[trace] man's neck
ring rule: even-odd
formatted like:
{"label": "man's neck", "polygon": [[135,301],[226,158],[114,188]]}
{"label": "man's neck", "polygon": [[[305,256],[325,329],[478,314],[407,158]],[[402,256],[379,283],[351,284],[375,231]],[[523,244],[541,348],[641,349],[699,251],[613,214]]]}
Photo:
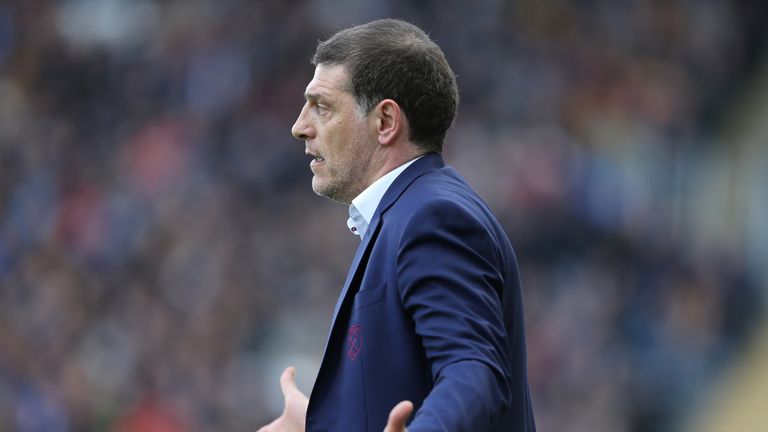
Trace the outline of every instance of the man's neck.
{"label": "man's neck", "polygon": [[[361,191],[366,189],[376,181],[390,172],[408,162],[424,155],[424,152],[414,148],[407,151],[401,151],[396,154],[392,154],[386,159],[369,179],[369,180],[365,186]],[[409,145],[409,147],[414,147],[413,145]]]}

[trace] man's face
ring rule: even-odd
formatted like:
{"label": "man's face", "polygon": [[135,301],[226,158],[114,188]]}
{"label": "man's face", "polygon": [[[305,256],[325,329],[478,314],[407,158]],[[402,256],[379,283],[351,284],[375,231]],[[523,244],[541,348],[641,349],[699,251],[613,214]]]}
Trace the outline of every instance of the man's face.
{"label": "man's face", "polygon": [[371,136],[367,117],[362,114],[355,98],[348,88],[348,74],[342,65],[321,65],[316,67],[314,76],[305,91],[306,102],[292,128],[292,134],[297,138],[305,141],[305,152],[313,157],[310,167],[314,175],[312,183],[313,190],[319,195],[348,204],[370,184],[371,166],[371,158],[375,149],[375,136]]}

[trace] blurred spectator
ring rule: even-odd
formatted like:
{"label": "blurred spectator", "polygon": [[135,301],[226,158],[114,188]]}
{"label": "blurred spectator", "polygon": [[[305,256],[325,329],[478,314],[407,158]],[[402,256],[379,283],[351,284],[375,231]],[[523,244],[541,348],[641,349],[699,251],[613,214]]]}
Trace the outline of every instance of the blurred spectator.
{"label": "blurred spectator", "polygon": [[[412,19],[439,41],[456,70],[463,98],[459,117],[446,146],[447,157],[487,199],[505,225],[520,258],[526,298],[531,384],[540,430],[669,431],[721,367],[737,352],[763,307],[757,271],[742,258],[750,240],[736,235],[720,248],[699,240],[696,193],[700,180],[719,175],[709,163],[736,150],[717,135],[722,120],[765,56],[767,7],[744,1],[609,1],[349,2],[74,0],[63,2],[35,0],[0,5],[0,431],[128,431],[249,430],[271,418],[280,406],[275,372],[290,361],[305,365],[299,384],[309,390],[323,347],[328,321],[356,241],[346,230],[344,209],[313,197],[302,147],[289,133],[312,69],[307,60],[317,40],[342,26],[386,15]],[[304,323],[289,322],[288,316],[303,316]]]}

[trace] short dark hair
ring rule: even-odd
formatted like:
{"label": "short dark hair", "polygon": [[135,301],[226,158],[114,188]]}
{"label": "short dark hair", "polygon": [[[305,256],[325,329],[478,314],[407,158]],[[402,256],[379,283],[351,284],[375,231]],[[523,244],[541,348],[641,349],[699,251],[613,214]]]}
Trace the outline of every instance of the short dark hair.
{"label": "short dark hair", "polygon": [[383,19],[341,30],[326,40],[319,43],[312,59],[313,65],[343,65],[349,74],[351,91],[355,96],[363,112],[367,113],[381,101],[388,98],[398,103],[404,112],[410,125],[409,139],[425,151],[441,151],[444,138],[456,115],[459,97],[455,76],[439,46],[432,41],[426,33],[414,25],[400,20]]}

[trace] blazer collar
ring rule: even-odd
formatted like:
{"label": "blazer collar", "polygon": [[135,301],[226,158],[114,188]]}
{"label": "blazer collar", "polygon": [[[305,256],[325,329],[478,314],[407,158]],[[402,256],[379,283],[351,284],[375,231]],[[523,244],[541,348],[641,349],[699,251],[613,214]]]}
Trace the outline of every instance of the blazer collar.
{"label": "blazer collar", "polygon": [[382,198],[372,220],[373,221],[395,203],[400,196],[414,180],[424,174],[444,167],[443,159],[439,153],[427,153],[412,164],[395,179]]}
{"label": "blazer collar", "polygon": [[370,245],[378,235],[379,227],[381,220],[381,216],[391,207],[414,180],[426,173],[442,168],[444,164],[443,160],[440,154],[436,153],[428,153],[412,164],[396,178],[387,190],[381,200],[373,216],[363,239],[354,259],[343,290],[346,291],[361,261],[362,256],[366,253]]}
{"label": "blazer collar", "polygon": [[[366,256],[370,254],[372,246],[379,234],[381,226],[381,215],[391,207],[414,180],[424,174],[444,167],[444,161],[439,153],[428,153],[407,168],[396,179],[389,187],[379,204],[364,237],[359,245],[334,310],[328,337],[324,351],[323,359],[320,367],[321,371],[326,365],[328,354],[328,347],[334,337],[342,337],[344,333],[338,333],[342,330],[336,328],[338,315],[345,303],[350,301],[351,294],[350,289],[353,281],[362,277],[362,272],[368,260]],[[313,394],[318,385],[322,374],[318,373],[318,378],[313,388]]]}
{"label": "blazer collar", "polygon": [[412,164],[396,178],[387,190],[377,208],[362,240],[357,250],[333,313],[331,333],[339,312],[347,296],[351,283],[359,273],[363,258],[367,253],[379,232],[382,214],[391,207],[414,180],[424,174],[444,167],[444,161],[439,153],[428,153]]}

